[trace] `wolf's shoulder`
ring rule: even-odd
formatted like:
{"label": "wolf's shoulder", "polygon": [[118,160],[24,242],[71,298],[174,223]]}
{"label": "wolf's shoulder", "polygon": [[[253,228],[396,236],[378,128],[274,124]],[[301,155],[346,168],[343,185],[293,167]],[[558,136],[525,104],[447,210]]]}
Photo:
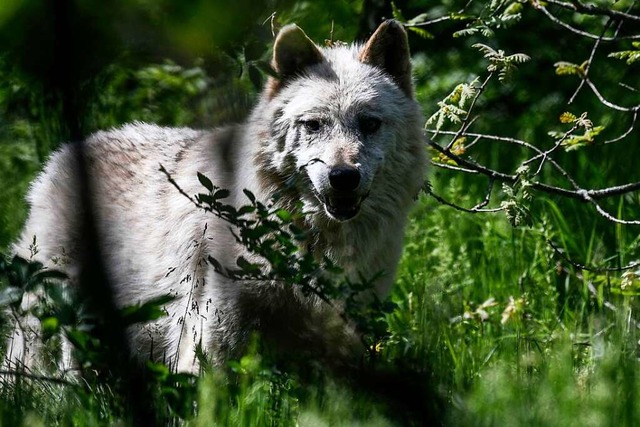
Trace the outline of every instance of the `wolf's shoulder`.
{"label": "wolf's shoulder", "polygon": [[119,162],[121,165],[150,157],[162,158],[167,156],[171,157],[195,144],[212,131],[194,129],[185,127],[166,127],[140,122],[133,122],[106,130],[100,130],[90,135],[85,139],[64,144],[52,153],[48,161],[48,165],[64,162],[77,155],[80,146],[84,147],[85,154],[91,163],[112,162]]}
{"label": "wolf's shoulder", "polygon": [[140,182],[149,185],[153,182],[165,181],[166,177],[158,172],[160,164],[172,174],[179,170],[181,162],[192,151],[203,151],[211,138],[212,130],[200,130],[183,127],[165,127],[139,122],[135,122],[110,129],[93,133],[81,142],[77,141],[64,144],[52,153],[38,177],[32,184],[29,198],[32,204],[43,194],[62,188],[74,188],[82,175],[79,170],[80,148],[83,147],[83,155],[88,173],[100,186],[116,195],[124,193],[126,188],[135,188]]}
{"label": "wolf's shoulder", "polygon": [[141,122],[134,122],[107,130],[99,131],[89,136],[84,142],[86,156],[92,169],[101,169],[127,171],[134,173],[142,172],[149,168],[157,169],[158,164],[162,164],[169,170],[174,169],[186,155],[187,152],[196,150],[211,138],[212,130],[195,129],[186,127],[169,127]]}
{"label": "wolf's shoulder", "polygon": [[141,122],[133,122],[104,131],[99,131],[89,136],[86,141],[89,150],[124,151],[152,150],[156,152],[173,151],[181,147],[185,147],[193,144],[210,131],[196,129],[185,127],[167,127]]}

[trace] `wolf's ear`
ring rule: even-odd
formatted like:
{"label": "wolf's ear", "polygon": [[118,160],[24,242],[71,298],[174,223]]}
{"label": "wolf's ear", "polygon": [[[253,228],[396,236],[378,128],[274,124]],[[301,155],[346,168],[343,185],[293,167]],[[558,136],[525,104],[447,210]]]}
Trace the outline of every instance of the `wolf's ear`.
{"label": "wolf's ear", "polygon": [[291,24],[282,28],[278,34],[275,41],[273,55],[272,66],[279,76],[281,80],[291,77],[299,73],[307,67],[322,62],[324,58],[318,47],[313,42],[296,24]]}
{"label": "wolf's ear", "polygon": [[361,62],[380,68],[389,74],[403,91],[411,98],[413,98],[413,87],[411,77],[410,53],[408,43],[407,34],[402,25],[395,20],[387,20],[381,24],[369,39],[360,53],[359,58]]}

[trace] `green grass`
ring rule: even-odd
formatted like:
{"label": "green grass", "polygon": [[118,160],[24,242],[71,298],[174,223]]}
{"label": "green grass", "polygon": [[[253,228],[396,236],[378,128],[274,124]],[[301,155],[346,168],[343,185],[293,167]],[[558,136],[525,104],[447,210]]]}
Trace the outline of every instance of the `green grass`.
{"label": "green grass", "polygon": [[[234,373],[209,372],[200,379],[193,401],[189,401],[185,421],[170,410],[173,389],[159,391],[156,400],[167,425],[308,426],[382,426],[421,423],[419,416],[426,412],[448,426],[640,426],[638,361],[637,302],[638,280],[618,272],[604,273],[580,271],[554,252],[546,240],[551,240],[577,261],[598,265],[623,265],[638,258],[639,240],[635,230],[599,222],[588,208],[537,195],[531,206],[534,218],[532,227],[513,228],[503,214],[466,214],[440,204],[423,194],[408,223],[405,248],[392,297],[398,308],[386,317],[389,335],[379,344],[374,372],[381,376],[377,389],[368,383],[318,375],[307,377],[275,369],[255,350],[238,363]],[[0,426],[114,425],[127,418],[117,396],[107,387],[59,385],[23,378],[15,384],[0,378]],[[198,118],[214,107],[203,101],[207,94],[199,91],[201,74],[183,73],[178,67],[167,65],[139,70],[139,83],[137,96],[125,97],[117,79],[104,94],[105,107],[86,120],[100,127],[135,119],[184,124],[196,120],[181,107],[196,102]],[[43,148],[59,140],[54,126],[14,120],[1,123],[0,141],[0,248],[5,248],[18,233],[27,210],[22,198],[41,162]],[[434,190],[461,205],[472,206],[484,197],[485,183],[473,183],[459,176],[438,172],[431,177]],[[617,210],[630,218],[638,218],[638,199],[627,197]],[[172,76],[176,87],[158,87],[152,79],[158,73]],[[576,173],[596,187],[602,186],[583,165]],[[174,103],[182,85],[191,85],[192,91]]]}
{"label": "green grass", "polygon": [[[379,348],[379,367],[398,374],[397,387],[403,387],[400,372],[410,372],[432,390],[442,409],[437,416],[444,425],[515,426],[631,426],[640,423],[640,408],[636,405],[640,384],[637,373],[637,342],[634,294],[617,292],[620,273],[609,274],[609,286],[602,282],[602,274],[575,272],[571,266],[558,267],[559,258],[544,240],[551,236],[560,237],[565,247],[579,247],[578,237],[563,230],[565,220],[558,209],[550,209],[548,222],[532,228],[512,229],[503,215],[465,214],[440,205],[424,195],[416,207],[408,227],[408,237],[393,296],[398,308],[388,316],[389,336]],[[351,387],[338,378],[314,382],[300,380],[294,373],[275,371],[254,352],[245,357],[234,374],[208,373],[199,382],[196,408],[186,425],[308,425],[319,426],[398,425],[400,417],[386,395]],[[5,386],[0,411],[4,425],[105,425],[122,418],[122,412],[109,392],[24,381],[17,387]],[[456,179],[434,184],[462,201],[469,196]],[[586,257],[597,246],[596,242],[584,247]],[[424,408],[438,405],[424,400]]]}

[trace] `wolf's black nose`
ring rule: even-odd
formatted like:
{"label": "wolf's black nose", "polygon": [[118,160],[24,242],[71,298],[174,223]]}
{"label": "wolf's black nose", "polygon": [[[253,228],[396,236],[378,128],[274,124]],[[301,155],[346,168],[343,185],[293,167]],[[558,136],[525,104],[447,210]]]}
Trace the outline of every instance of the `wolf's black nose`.
{"label": "wolf's black nose", "polygon": [[331,187],[335,190],[340,191],[353,191],[358,187],[360,180],[360,173],[356,168],[349,166],[337,166],[332,169],[329,174],[329,179]]}

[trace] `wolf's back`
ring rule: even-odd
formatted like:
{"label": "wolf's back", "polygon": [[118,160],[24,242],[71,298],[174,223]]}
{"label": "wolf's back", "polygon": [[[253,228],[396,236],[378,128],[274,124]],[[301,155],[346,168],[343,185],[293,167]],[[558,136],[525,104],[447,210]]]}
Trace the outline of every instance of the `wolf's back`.
{"label": "wolf's back", "polygon": [[30,257],[29,247],[36,235],[38,253],[35,258],[48,262],[52,256],[58,257],[62,255],[77,260],[81,239],[79,223],[86,209],[81,202],[80,190],[87,189],[93,213],[100,229],[104,220],[112,227],[122,228],[127,231],[126,235],[139,232],[148,233],[157,215],[162,212],[162,205],[167,203],[168,181],[157,174],[161,164],[171,173],[175,173],[189,148],[197,144],[198,139],[203,137],[202,132],[184,128],[179,129],[165,128],[136,122],[107,132],[99,132],[89,137],[83,144],[85,160],[87,183],[80,181],[82,175],[79,170],[79,144],[66,144],[53,154],[31,187],[28,197],[30,212],[27,222],[19,240],[14,246],[15,251],[22,256]]}

